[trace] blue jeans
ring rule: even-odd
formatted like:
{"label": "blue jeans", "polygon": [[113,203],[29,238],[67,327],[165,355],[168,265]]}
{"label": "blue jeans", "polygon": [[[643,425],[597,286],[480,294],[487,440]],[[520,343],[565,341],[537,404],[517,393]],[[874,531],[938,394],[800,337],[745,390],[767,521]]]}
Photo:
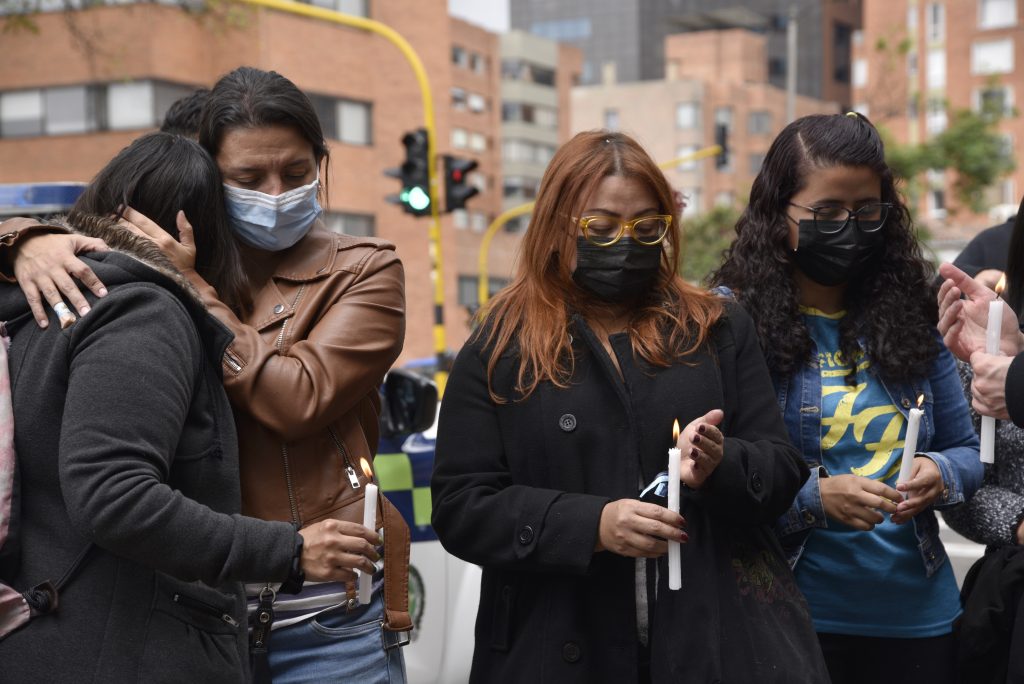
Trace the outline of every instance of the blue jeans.
{"label": "blue jeans", "polygon": [[350,611],[345,607],[329,610],[309,619],[273,632],[269,645],[269,662],[274,684],[338,683],[383,684],[406,684],[404,657],[398,644],[400,635],[383,629],[383,601],[378,591],[369,605],[358,607]]}

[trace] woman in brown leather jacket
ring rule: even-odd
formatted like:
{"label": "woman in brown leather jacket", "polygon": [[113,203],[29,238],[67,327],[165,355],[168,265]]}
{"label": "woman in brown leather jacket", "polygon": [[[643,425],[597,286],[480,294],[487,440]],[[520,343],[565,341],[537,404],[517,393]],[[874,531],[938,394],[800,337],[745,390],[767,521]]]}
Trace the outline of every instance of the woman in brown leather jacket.
{"label": "woman in brown leather jacket", "polygon": [[[222,371],[238,428],[244,513],[264,519],[289,521],[299,527],[332,518],[351,541],[348,552],[336,556],[335,565],[350,570],[371,570],[378,554],[365,542],[377,536],[362,526],[362,492],[367,480],[360,461],[372,462],[378,438],[378,385],[401,351],[404,335],[404,275],[393,245],[378,239],[332,234],[320,220],[321,178],[327,178],[329,152],[311,101],[290,81],[277,73],[242,67],[224,76],[213,88],[203,116],[198,140],[214,157],[221,172],[232,230],[241,250],[251,300],[232,309],[195,270],[196,255],[191,228],[183,214],[178,215],[182,244],[170,239],[145,216],[126,208],[123,219],[154,240],[199,292],[205,305],[236,337],[223,356]],[[275,596],[274,585],[249,586],[250,614],[271,613],[273,622],[267,664],[274,682],[405,682],[405,672],[399,644],[401,632],[411,628],[407,607],[408,530],[397,511],[381,496],[376,519],[383,535],[383,572],[376,572],[371,603],[359,605],[354,582],[307,583],[297,596]],[[69,272],[97,292],[102,286],[71,254],[94,246],[85,238],[63,235],[29,235],[30,225],[16,223],[15,275],[37,310],[40,296],[56,305],[63,290],[83,315]]]}

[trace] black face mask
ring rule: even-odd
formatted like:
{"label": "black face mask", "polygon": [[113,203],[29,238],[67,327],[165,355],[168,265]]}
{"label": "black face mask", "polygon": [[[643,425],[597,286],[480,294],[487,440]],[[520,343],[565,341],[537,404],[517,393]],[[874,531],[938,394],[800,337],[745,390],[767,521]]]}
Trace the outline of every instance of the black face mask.
{"label": "black face mask", "polygon": [[662,252],[661,245],[644,245],[625,237],[609,247],[601,247],[590,243],[580,236],[577,240],[577,264],[572,278],[577,285],[605,301],[620,302],[634,299],[648,290],[658,277]]}
{"label": "black face mask", "polygon": [[[882,230],[878,221],[861,221],[859,228],[852,219],[844,228],[841,221],[817,221],[817,227],[814,220],[800,220],[798,224],[799,232],[798,248],[793,253],[793,257],[800,270],[813,281],[824,286],[835,286],[844,284],[866,268],[875,256],[883,241]],[[827,231],[835,230],[838,232],[822,232],[822,226]]]}

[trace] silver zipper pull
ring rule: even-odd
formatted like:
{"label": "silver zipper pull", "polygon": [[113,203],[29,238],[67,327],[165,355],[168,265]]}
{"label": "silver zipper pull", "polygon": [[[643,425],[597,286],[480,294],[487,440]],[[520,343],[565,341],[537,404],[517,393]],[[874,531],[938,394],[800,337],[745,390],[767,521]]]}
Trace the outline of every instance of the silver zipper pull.
{"label": "silver zipper pull", "polygon": [[361,488],[361,484],[358,479],[356,472],[353,467],[350,465],[346,467],[346,472],[352,488],[354,490]]}

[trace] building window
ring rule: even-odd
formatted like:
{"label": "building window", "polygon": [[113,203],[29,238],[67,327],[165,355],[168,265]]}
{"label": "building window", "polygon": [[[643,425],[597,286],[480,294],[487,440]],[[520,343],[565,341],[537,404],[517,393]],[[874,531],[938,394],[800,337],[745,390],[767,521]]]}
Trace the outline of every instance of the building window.
{"label": "building window", "polygon": [[[476,275],[458,275],[458,302],[461,306],[475,308],[479,305],[479,277]],[[488,277],[488,293],[491,297],[508,284],[509,280],[502,278]]]}
{"label": "building window", "polygon": [[[697,161],[691,158],[683,160],[682,158],[677,165],[677,171],[684,172],[693,171],[697,169]],[[697,147],[694,145],[686,145],[678,147],[676,153],[677,158],[690,157],[697,151]]]}
{"label": "building window", "polygon": [[506,176],[503,180],[503,196],[506,198],[513,198],[523,200],[531,200],[535,198],[539,187],[539,179],[535,178],[518,176]]}
{"label": "building window", "polygon": [[617,131],[619,128],[620,122],[618,109],[606,109],[604,112],[604,128],[613,131]]}
{"label": "building window", "polygon": [[869,105],[865,102],[853,104],[853,111],[857,112],[864,115],[866,117],[870,117],[870,109]]}
{"label": "building window", "polygon": [[[908,79],[914,82],[916,82],[919,74],[918,68],[919,68],[918,54],[915,52],[908,52],[907,57],[907,69]],[[912,83],[911,86],[916,86],[917,83]],[[866,71],[865,73],[865,83],[866,81]]]}
{"label": "building window", "polygon": [[486,72],[487,64],[487,59],[482,55],[475,53],[470,53],[469,67],[474,73],[483,74]]}
{"label": "building window", "polygon": [[456,45],[452,45],[451,57],[452,63],[457,66],[465,68],[469,66],[469,56],[465,49]]}
{"label": "building window", "polygon": [[934,48],[928,50],[927,56],[926,73],[926,84],[929,89],[944,89],[946,85],[946,56],[944,48]]}
{"label": "building window", "polygon": [[80,133],[96,131],[99,127],[98,89],[86,86],[48,88],[44,91],[45,105],[45,134],[52,135]]}
{"label": "building window", "polygon": [[984,112],[1006,116],[1012,116],[1013,108],[1012,93],[1009,87],[1005,86],[991,86],[975,91],[974,98],[974,107],[975,111]]}
{"label": "building window", "polygon": [[591,36],[592,26],[589,18],[580,18],[576,19],[564,19],[534,23],[531,27],[529,33],[558,42],[577,42],[585,40]]}
{"label": "building window", "polygon": [[916,33],[918,25],[918,15],[919,9],[917,5],[910,5],[907,10],[906,23],[907,32],[912,35]]}
{"label": "building window", "polygon": [[489,224],[488,215],[482,212],[476,211],[470,213],[470,227],[472,231],[480,233],[485,232]]}
{"label": "building window", "polygon": [[468,133],[463,129],[457,128],[453,128],[451,132],[451,143],[453,148],[460,149],[465,149],[468,145]]}
{"label": "building window", "polygon": [[676,125],[677,129],[687,130],[696,129],[699,125],[699,110],[697,102],[685,102],[676,104]]}
{"label": "building window", "polygon": [[460,110],[465,109],[467,105],[467,94],[465,90],[454,86],[451,90],[451,105],[453,109]]}
{"label": "building window", "polygon": [[487,139],[485,135],[475,132],[469,133],[469,143],[468,145],[469,149],[475,152],[485,152],[487,149]]}
{"label": "building window", "polygon": [[980,29],[995,29],[1015,26],[1017,22],[1017,0],[978,0],[978,25]]}
{"label": "building window", "polygon": [[866,87],[868,79],[868,63],[866,59],[862,58],[859,58],[853,61],[852,80],[852,86],[855,88],[862,88]]}
{"label": "building window", "polygon": [[456,229],[464,229],[468,228],[469,222],[469,217],[468,212],[464,209],[457,209],[452,212],[453,224]]}
{"label": "building window", "polygon": [[555,108],[507,101],[502,103],[502,122],[519,122],[532,124],[555,130],[558,126],[558,114]]}
{"label": "building window", "polygon": [[943,4],[935,3],[929,3],[926,8],[926,37],[929,42],[939,42],[944,40],[945,34],[945,8]]}
{"label": "building window", "polygon": [[784,58],[778,57],[772,57],[768,59],[768,74],[770,79],[776,79],[785,77],[786,73],[786,63]]}
{"label": "building window", "polygon": [[833,59],[834,71],[833,76],[835,81],[841,83],[849,83],[851,76],[851,66],[850,62],[852,47],[852,27],[848,24],[841,22],[835,22],[833,28]]}
{"label": "building window", "polygon": [[907,109],[907,117],[913,120],[917,119],[919,115],[919,95],[915,93],[908,96]]}
{"label": "building window", "polygon": [[702,194],[700,188],[690,188],[681,190],[685,202],[684,213],[688,215],[696,215],[702,213],[702,201],[701,203]]}
{"label": "building window", "polygon": [[926,117],[926,129],[929,134],[936,134],[940,133],[946,129],[948,123],[948,119],[944,100],[940,98],[929,98],[927,106]]}
{"label": "building window", "polygon": [[7,137],[31,136],[43,134],[43,96],[41,90],[26,90],[4,93],[0,94],[0,136]]}
{"label": "building window", "polygon": [[369,17],[368,0],[298,0],[301,2],[337,11],[343,13],[363,17]]}
{"label": "building window", "polygon": [[108,125],[111,130],[119,130],[149,128],[154,127],[157,121],[154,112],[153,87],[151,82],[144,81],[140,82],[116,83],[108,85],[107,94],[107,105]]}
{"label": "building window", "polygon": [[749,170],[750,174],[756,176],[760,171],[766,155],[762,153],[749,154]]}
{"label": "building window", "polygon": [[343,212],[325,212],[324,221],[327,228],[335,232],[356,236],[375,236],[375,215],[367,214]]}
{"label": "building window", "polygon": [[371,114],[371,105],[368,103],[342,100],[337,103],[338,140],[345,143],[356,145],[372,145]]}
{"label": "building window", "polygon": [[722,207],[729,207],[733,206],[734,197],[732,191],[720,191],[715,196],[715,206]]}
{"label": "building window", "polygon": [[486,99],[482,95],[475,93],[469,93],[468,95],[467,102],[469,109],[474,112],[479,113],[486,111]]}
{"label": "building window", "polygon": [[772,131],[771,111],[762,110],[750,112],[748,116],[748,131],[750,135],[769,135]]}
{"label": "building window", "polygon": [[551,87],[555,85],[556,74],[554,69],[542,66],[520,59],[504,59],[502,63],[502,78],[506,80],[523,81]]}
{"label": "building window", "polygon": [[988,74],[1011,73],[1014,68],[1013,40],[1009,38],[999,40],[972,43],[971,58],[972,74]]}

